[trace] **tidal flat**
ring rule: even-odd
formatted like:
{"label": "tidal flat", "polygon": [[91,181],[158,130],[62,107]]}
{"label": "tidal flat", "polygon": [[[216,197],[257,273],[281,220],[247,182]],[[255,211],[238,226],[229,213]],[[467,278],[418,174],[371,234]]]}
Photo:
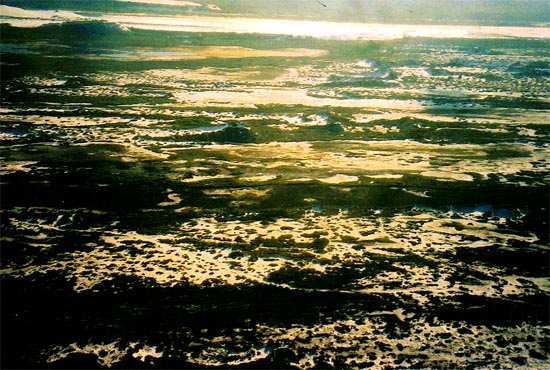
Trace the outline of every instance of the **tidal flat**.
{"label": "tidal flat", "polygon": [[84,21],[25,28],[1,24],[1,221],[2,368],[157,368],[540,369],[550,366],[548,205],[550,160],[548,114],[550,106],[548,29],[519,37],[489,34],[475,37],[416,35],[380,40],[334,39],[287,35],[129,29],[112,23]]}

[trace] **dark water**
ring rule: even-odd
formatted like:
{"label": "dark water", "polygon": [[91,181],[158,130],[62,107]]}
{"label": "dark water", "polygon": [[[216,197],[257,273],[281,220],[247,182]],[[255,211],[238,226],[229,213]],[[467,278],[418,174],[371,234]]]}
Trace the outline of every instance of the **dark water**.
{"label": "dark water", "polygon": [[111,29],[83,40],[72,36],[81,26],[60,31],[51,25],[35,29],[3,28],[2,66],[1,183],[2,368],[57,368],[411,368],[545,368],[549,367],[548,184],[548,41],[531,39],[406,39],[379,41],[337,41],[273,36],[176,33]]}

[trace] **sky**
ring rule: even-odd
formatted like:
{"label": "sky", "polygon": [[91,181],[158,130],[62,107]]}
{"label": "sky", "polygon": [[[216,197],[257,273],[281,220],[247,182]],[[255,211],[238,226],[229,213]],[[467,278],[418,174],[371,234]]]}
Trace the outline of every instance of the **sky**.
{"label": "sky", "polygon": [[312,20],[389,23],[432,24],[526,26],[548,26],[550,22],[550,0],[92,0],[1,0],[0,4],[24,9],[45,10],[61,10],[87,14],[124,13],[155,15],[195,15],[218,16],[225,15],[267,18],[282,18]]}

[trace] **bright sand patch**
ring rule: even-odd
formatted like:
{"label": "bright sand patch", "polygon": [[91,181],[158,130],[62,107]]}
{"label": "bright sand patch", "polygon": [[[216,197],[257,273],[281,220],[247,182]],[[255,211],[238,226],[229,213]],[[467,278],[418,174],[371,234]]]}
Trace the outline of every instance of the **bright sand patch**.
{"label": "bright sand patch", "polygon": [[406,37],[463,38],[512,37],[550,38],[550,28],[538,27],[499,27],[452,25],[418,25],[336,22],[301,20],[248,18],[240,17],[219,17],[197,16],[175,17],[159,17],[128,15],[106,15],[102,19],[132,28],[187,32],[253,33],[277,35],[287,35],[328,39],[369,40],[383,40],[398,39]]}
{"label": "bright sand patch", "polygon": [[412,100],[378,99],[348,99],[320,98],[308,95],[308,89],[297,89],[277,87],[267,87],[263,88],[247,88],[243,91],[221,91],[217,90],[201,91],[182,91],[174,93],[174,97],[180,102],[187,105],[198,106],[252,106],[270,104],[293,105],[305,105],[315,107],[331,106],[336,107],[344,107],[388,109],[420,110],[422,107],[419,102]]}
{"label": "bright sand patch", "polygon": [[358,181],[360,179],[356,176],[352,176],[340,174],[338,174],[328,178],[319,179],[321,182],[329,184],[336,184],[354,182]]}
{"label": "bright sand patch", "polygon": [[189,1],[179,0],[118,0],[116,1],[123,2],[140,3],[144,4],[153,5],[151,4],[158,5],[176,6],[183,7],[202,7],[203,5],[199,3]]}
{"label": "bright sand patch", "polygon": [[71,21],[87,19],[87,18],[72,12],[53,10],[28,10],[4,5],[0,5],[0,21],[3,23],[7,23],[13,26],[26,27],[38,27],[50,23],[56,23],[66,21]]}
{"label": "bright sand patch", "polygon": [[88,59],[118,59],[131,61],[140,60],[163,61],[169,61],[193,59],[218,58],[246,58],[269,57],[283,57],[287,58],[306,57],[316,57],[328,54],[323,50],[300,48],[289,48],[276,50],[264,49],[256,49],[234,46],[214,46],[210,47],[194,47],[174,48],[158,49],[146,48],[126,50],[122,50],[118,53],[112,53],[101,55],[87,56]]}
{"label": "bright sand patch", "polygon": [[245,177],[240,178],[240,180],[250,182],[264,182],[272,180],[277,178],[277,176],[275,175],[267,174],[265,175],[261,175]]}

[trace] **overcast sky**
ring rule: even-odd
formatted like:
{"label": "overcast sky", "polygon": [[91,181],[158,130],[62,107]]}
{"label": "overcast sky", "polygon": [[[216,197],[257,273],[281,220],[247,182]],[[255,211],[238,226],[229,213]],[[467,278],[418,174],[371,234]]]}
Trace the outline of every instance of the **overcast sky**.
{"label": "overcast sky", "polygon": [[183,15],[189,14],[216,15],[232,14],[259,17],[279,17],[301,19],[313,19],[366,22],[407,23],[421,23],[526,26],[550,24],[550,0],[70,0],[2,0],[2,4],[28,9],[44,9],[107,13],[133,13]]}

